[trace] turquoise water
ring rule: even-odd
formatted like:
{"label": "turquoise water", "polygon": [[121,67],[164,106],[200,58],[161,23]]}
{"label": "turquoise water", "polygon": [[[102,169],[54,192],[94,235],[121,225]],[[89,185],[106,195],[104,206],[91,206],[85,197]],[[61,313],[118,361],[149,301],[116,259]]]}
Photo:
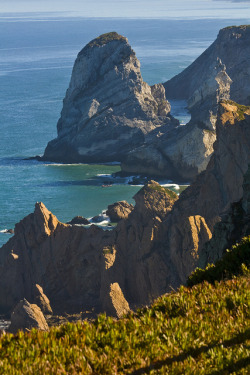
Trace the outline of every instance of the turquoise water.
{"label": "turquoise water", "polygon": [[[181,11],[179,19],[151,19],[81,18],[42,14],[30,15],[0,14],[0,123],[1,130],[0,147],[0,231],[9,228],[13,228],[14,224],[33,211],[35,202],[41,201],[62,221],[67,221],[78,214],[87,217],[94,216],[106,208],[108,204],[125,199],[133,203],[132,197],[140,187],[128,185],[125,180],[117,181],[112,187],[106,188],[101,187],[110,180],[110,174],[121,169],[116,165],[62,165],[23,160],[28,157],[42,154],[48,141],[56,136],[56,124],[59,117],[63,98],[68,85],[73,64],[78,52],[89,41],[102,33],[114,30],[128,37],[129,41],[141,62],[141,69],[144,80],[151,84],[165,81],[181,71],[187,66],[210,45],[215,38],[220,28],[232,24],[248,23],[249,19],[239,19],[210,18],[196,19],[181,19]],[[184,123],[188,121],[188,116],[184,108],[185,103],[173,103],[173,113]],[[9,235],[0,232],[0,245],[8,240]]]}

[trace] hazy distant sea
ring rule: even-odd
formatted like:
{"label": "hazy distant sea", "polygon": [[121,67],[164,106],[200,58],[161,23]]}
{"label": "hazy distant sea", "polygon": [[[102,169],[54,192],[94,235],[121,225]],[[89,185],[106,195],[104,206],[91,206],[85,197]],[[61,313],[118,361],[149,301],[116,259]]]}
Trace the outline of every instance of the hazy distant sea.
{"label": "hazy distant sea", "polygon": [[[105,32],[116,31],[126,36],[141,62],[141,69],[144,80],[151,84],[165,81],[184,69],[213,42],[220,28],[233,24],[240,24],[249,22],[242,11],[242,19],[236,19],[232,12],[232,20],[215,17],[205,18],[204,9],[195,12],[195,16],[183,19],[181,8],[177,17],[160,19],[104,18],[92,18],[68,17],[63,14],[0,14],[0,125],[1,129],[0,148],[0,231],[10,228],[17,222],[32,211],[36,201],[41,201],[62,221],[67,221],[77,215],[88,217],[98,214],[111,203],[123,199],[133,202],[132,197],[140,187],[127,185],[125,180],[119,181],[110,188],[104,189],[102,185],[110,180],[110,174],[120,169],[119,165],[62,165],[22,160],[27,157],[42,154],[48,141],[56,136],[56,125],[62,106],[62,101],[69,82],[73,64],[79,50],[92,39]],[[187,122],[188,118],[183,103],[173,103],[173,114],[183,122]],[[0,232],[0,244],[6,243],[10,235]]]}

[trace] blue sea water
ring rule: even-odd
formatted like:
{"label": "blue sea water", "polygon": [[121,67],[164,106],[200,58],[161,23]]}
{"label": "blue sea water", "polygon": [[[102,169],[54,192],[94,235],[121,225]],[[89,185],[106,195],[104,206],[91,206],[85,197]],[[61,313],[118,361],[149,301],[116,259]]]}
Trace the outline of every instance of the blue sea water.
{"label": "blue sea water", "polygon": [[[0,13],[0,127],[1,131],[0,146],[0,245],[6,242],[10,236],[1,232],[7,228],[13,228],[15,223],[34,210],[35,201],[42,201],[60,220],[65,222],[77,215],[89,217],[99,214],[109,204],[119,200],[133,201],[132,197],[140,187],[127,184],[123,181],[116,181],[112,187],[103,189],[102,185],[109,182],[110,174],[120,170],[119,165],[64,165],[23,160],[34,155],[42,155],[48,141],[56,137],[56,125],[62,106],[62,101],[69,82],[73,64],[77,54],[84,45],[100,34],[114,30],[126,36],[141,62],[141,69],[144,80],[150,84],[164,82],[185,68],[213,42],[220,28],[233,24],[250,23],[243,9],[242,16],[236,19],[232,11],[232,19],[214,16],[205,17],[203,9],[195,12],[195,17],[182,15],[181,9],[177,17],[163,17],[113,18],[81,17],[42,13]],[[189,120],[185,108],[185,103],[173,102],[173,113],[184,123]],[[219,1],[215,6],[221,7],[223,2]],[[241,8],[238,4],[238,15]]]}

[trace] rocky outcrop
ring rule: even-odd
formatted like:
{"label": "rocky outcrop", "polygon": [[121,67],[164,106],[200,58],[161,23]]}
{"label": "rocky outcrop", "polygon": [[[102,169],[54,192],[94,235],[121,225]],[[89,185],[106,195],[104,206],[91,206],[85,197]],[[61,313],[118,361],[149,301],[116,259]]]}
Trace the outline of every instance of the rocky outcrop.
{"label": "rocky outcrop", "polygon": [[[182,193],[178,199],[176,194],[162,187],[154,181],[149,181],[134,197],[136,205],[127,218],[119,221],[115,229],[106,231],[93,225],[88,228],[60,223],[53,214],[49,212],[42,203],[37,203],[33,214],[29,215],[15,226],[15,235],[0,250],[0,313],[9,312],[17,302],[24,298],[32,301],[35,284],[41,285],[55,312],[106,311],[117,317],[138,306],[149,303],[156,297],[186,282],[187,277],[203,259],[212,261],[218,254],[211,252],[207,253],[205,244],[210,241],[217,224],[233,203],[242,200],[242,207],[248,216],[249,203],[248,178],[246,174],[250,160],[250,107],[239,105],[231,101],[225,101],[220,104],[216,129],[217,137],[214,153],[205,171],[198,175],[194,183]],[[242,187],[245,174],[245,194]]]}
{"label": "rocky outcrop", "polygon": [[207,79],[203,83],[202,81],[199,88],[195,90],[191,97],[188,100],[188,107],[191,114],[191,123],[198,124],[200,128],[206,129],[214,131],[217,118],[218,105],[221,100],[226,100],[230,99],[230,88],[232,81],[226,72],[226,68],[219,58],[214,65],[210,66],[210,71]]}
{"label": "rocky outcrop", "polygon": [[11,315],[11,324],[8,331],[15,334],[19,330],[29,331],[34,328],[44,331],[48,331],[49,329],[47,323],[41,310],[38,306],[34,304],[30,304],[25,298],[16,305]]}
{"label": "rocky outcrop", "polygon": [[249,60],[250,48],[250,25],[244,25],[242,26],[234,26],[225,28],[220,31],[217,38],[213,44],[199,57],[188,67],[182,72],[164,84],[168,98],[177,99],[188,99],[194,96],[210,80],[211,74],[211,68],[217,64],[218,58],[225,68],[224,70],[232,81],[230,93],[231,99],[245,105],[250,105],[250,64]]}
{"label": "rocky outcrop", "polygon": [[[211,239],[215,224],[221,220],[221,216],[228,211],[232,203],[240,200],[243,195],[243,191],[242,187],[244,176],[248,168],[250,161],[250,107],[241,106],[231,101],[225,101],[220,104],[217,125],[217,140],[215,144],[215,150],[206,170],[200,174],[192,185],[183,192],[170,213],[166,218],[161,227],[162,233],[162,246],[167,254],[168,259],[172,260],[176,268],[176,272],[180,277],[183,284],[191,272],[199,263],[199,259],[207,259],[205,253],[204,246],[207,241]],[[209,260],[213,261],[213,255]]]}
{"label": "rocky outcrop", "polygon": [[148,143],[140,147],[135,149],[128,154],[126,159],[121,164],[122,172],[133,174],[134,173],[139,173],[147,175],[159,176],[177,181],[185,182],[194,180],[197,174],[205,170],[212,154],[214,150],[213,145],[216,139],[215,132],[199,126],[199,124],[189,122],[186,126],[182,126],[170,131],[166,134],[160,132]]}
{"label": "rocky outcrop", "polygon": [[77,216],[75,217],[69,222],[67,222],[67,224],[76,225],[86,225],[90,224],[89,220],[81,216]]}
{"label": "rocky outcrop", "polygon": [[166,100],[164,88],[160,83],[151,87],[143,81],[140,71],[140,64],[126,38],[113,32],[96,38],[83,48],[78,55],[73,68],[70,84],[63,102],[63,108],[57,126],[58,137],[48,144],[42,159],[63,162],[97,162],[122,161],[129,151],[143,144],[151,131],[163,125],[172,127],[178,125],[178,121],[173,119],[170,115],[170,103]]}
{"label": "rocky outcrop", "polygon": [[37,284],[36,284],[34,288],[34,296],[33,300],[36,305],[40,308],[44,315],[52,315],[53,313],[52,309],[50,305],[50,302],[47,296],[44,294],[43,289],[42,287]]}
{"label": "rocky outcrop", "polygon": [[107,211],[106,210],[106,215],[110,217],[111,222],[117,222],[121,220],[122,219],[127,219],[129,214],[131,213],[134,207],[133,206],[133,205],[125,201],[120,201],[110,205],[109,204]]}
{"label": "rocky outcrop", "polygon": [[220,222],[215,225],[212,239],[206,243],[202,251],[202,255],[199,260],[199,266],[204,268],[208,263],[213,263],[221,258],[226,249],[230,249],[235,243],[240,241],[244,237],[250,235],[250,165],[244,177],[243,186],[243,197],[238,202],[234,202],[231,206],[227,213],[223,215]]}
{"label": "rocky outcrop", "polygon": [[[43,287],[44,292],[49,299],[54,312],[71,312],[91,310],[94,308],[96,312],[104,311],[107,301],[116,307],[116,299],[119,294],[117,287],[110,288],[118,283],[126,301],[132,306],[139,305],[164,292],[167,267],[161,259],[163,255],[156,251],[152,252],[153,240],[157,238],[160,225],[172,207],[177,195],[166,190],[154,182],[149,182],[135,197],[136,205],[128,218],[119,222],[114,230],[106,231],[93,225],[89,228],[78,226],[62,224],[46,208],[42,203],[37,203],[33,214],[29,215],[15,226],[15,236],[0,249],[0,312],[9,312],[20,299],[32,300],[34,296],[34,286],[38,284]],[[121,297],[118,305],[126,306],[125,301]]]}

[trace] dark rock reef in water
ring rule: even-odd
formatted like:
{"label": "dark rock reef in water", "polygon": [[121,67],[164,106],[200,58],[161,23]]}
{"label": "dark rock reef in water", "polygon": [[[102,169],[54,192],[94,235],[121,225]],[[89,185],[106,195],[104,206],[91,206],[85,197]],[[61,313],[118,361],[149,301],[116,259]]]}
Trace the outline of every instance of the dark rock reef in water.
{"label": "dark rock reef in water", "polygon": [[[206,170],[198,176],[194,183],[182,193],[178,200],[175,193],[165,189],[152,180],[135,195],[135,206],[127,218],[119,221],[116,228],[111,231],[106,231],[93,225],[89,228],[68,225],[59,222],[55,216],[41,203],[36,204],[35,211],[15,226],[15,235],[0,250],[0,313],[10,312],[15,304],[24,298],[31,302],[35,299],[34,288],[37,283],[42,287],[45,295],[50,299],[51,306],[54,312],[75,312],[95,309],[95,312],[105,311],[109,314],[119,316],[137,306],[148,303],[154,298],[185,282],[188,276],[201,261],[205,263],[217,259],[218,253],[207,249],[214,246],[212,242],[206,246],[223,215],[228,212],[232,203],[237,202],[243,198],[243,209],[249,211],[249,193],[246,187],[249,186],[247,171],[250,163],[250,107],[245,107],[230,101],[225,101],[220,104],[217,126],[217,139],[214,153]],[[245,174],[245,195],[242,188]]]}
{"label": "dark rock reef in water", "polygon": [[112,32],[96,38],[83,48],[78,55],[73,68],[71,79],[63,104],[63,108],[57,126],[58,136],[47,145],[43,158],[45,160],[64,162],[99,162],[122,161],[129,151],[143,144],[151,132],[161,127],[168,128],[178,125],[178,120],[173,119],[170,115],[170,103],[166,100],[164,88],[160,83],[151,87],[143,81],[140,70],[140,64],[126,38],[116,33]]}

